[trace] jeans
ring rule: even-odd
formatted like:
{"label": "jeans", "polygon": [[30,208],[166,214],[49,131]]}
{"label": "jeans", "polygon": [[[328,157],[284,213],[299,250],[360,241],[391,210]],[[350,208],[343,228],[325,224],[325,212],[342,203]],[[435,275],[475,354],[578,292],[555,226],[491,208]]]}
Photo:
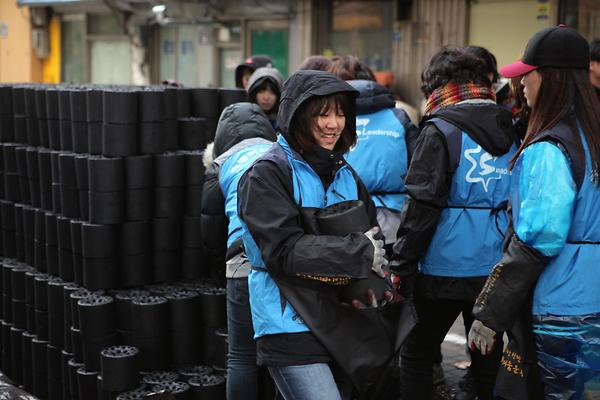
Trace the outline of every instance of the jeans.
{"label": "jeans", "polygon": [[[445,336],[456,319],[462,312],[465,323],[469,328],[473,321],[472,310],[473,302],[444,299],[433,300],[423,299],[417,299],[415,304],[419,321],[402,347],[401,368],[401,377],[404,400],[428,400],[433,398],[432,366],[439,356],[439,350]],[[479,400],[491,400],[496,377],[503,348],[502,335],[498,334],[496,338],[496,342],[491,354],[483,357],[478,350],[470,352],[472,362],[470,371],[474,378]]]}
{"label": "jeans", "polygon": [[285,400],[336,400],[349,399],[351,394],[352,388],[349,380],[340,382],[342,389],[339,388],[333,373],[329,365],[325,363],[315,363],[315,364],[284,366],[270,366],[269,370],[280,392]]}
{"label": "jeans", "polygon": [[227,400],[258,400],[258,368],[256,364],[256,344],[253,338],[254,334],[249,301],[248,284],[248,278],[227,279],[227,308],[229,353],[227,367]]}

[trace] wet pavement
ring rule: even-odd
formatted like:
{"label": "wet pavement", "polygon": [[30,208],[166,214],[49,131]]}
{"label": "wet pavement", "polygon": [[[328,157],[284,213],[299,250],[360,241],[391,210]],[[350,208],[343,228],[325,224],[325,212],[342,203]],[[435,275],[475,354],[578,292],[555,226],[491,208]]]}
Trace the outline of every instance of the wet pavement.
{"label": "wet pavement", "polygon": [[467,371],[466,368],[470,362],[469,356],[466,352],[466,335],[463,323],[462,316],[459,316],[448,333],[442,345],[442,355],[443,357],[442,366],[444,373],[444,383],[437,385],[436,387],[439,400],[450,400],[455,398],[456,394],[460,391],[459,387],[459,383]]}

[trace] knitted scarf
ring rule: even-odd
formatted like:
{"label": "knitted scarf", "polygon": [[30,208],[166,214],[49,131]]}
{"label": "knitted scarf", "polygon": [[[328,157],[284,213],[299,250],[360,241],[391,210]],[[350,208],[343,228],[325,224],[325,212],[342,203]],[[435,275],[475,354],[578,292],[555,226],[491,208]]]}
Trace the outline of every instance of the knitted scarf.
{"label": "knitted scarf", "polygon": [[487,99],[495,101],[496,99],[493,89],[487,86],[473,83],[461,84],[450,82],[443,86],[436,88],[428,98],[425,109],[425,115],[429,115],[441,108],[456,104],[465,100],[478,99]]}

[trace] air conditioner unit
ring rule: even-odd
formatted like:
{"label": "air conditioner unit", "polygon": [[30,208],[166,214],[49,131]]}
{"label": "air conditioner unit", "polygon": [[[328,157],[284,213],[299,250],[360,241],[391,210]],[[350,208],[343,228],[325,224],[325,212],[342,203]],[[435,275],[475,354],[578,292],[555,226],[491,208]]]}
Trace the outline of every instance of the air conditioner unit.
{"label": "air conditioner unit", "polygon": [[49,41],[48,32],[46,28],[33,28],[32,31],[32,46],[38,58],[43,59],[47,58],[49,55]]}

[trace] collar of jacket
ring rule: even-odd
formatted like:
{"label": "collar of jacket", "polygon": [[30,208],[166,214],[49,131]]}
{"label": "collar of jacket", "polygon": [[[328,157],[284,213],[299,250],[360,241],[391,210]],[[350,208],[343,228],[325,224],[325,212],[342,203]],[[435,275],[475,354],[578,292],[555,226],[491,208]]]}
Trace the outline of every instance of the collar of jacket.
{"label": "collar of jacket", "polygon": [[328,150],[321,147],[322,146],[315,145],[314,151],[306,154],[301,154],[292,148],[283,134],[278,135],[278,142],[286,154],[297,160],[306,164],[317,174],[326,187],[333,181],[333,178],[339,169],[343,167],[346,163],[342,153]]}

